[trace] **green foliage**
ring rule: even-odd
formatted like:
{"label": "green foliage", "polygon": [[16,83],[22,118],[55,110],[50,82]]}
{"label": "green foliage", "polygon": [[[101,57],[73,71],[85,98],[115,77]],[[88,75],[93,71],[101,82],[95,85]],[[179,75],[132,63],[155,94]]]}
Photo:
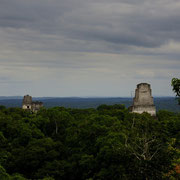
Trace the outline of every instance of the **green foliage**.
{"label": "green foliage", "polygon": [[140,114],[129,113],[127,109],[122,105],[116,105],[110,106],[106,105],[102,105],[95,109],[69,109],[61,107],[57,107],[48,109],[43,108],[36,114],[32,114],[19,108],[11,108],[7,109],[0,106],[0,179],[14,180],[35,179],[54,180],[59,179],[66,180],[85,179],[94,180],[98,179],[115,180],[123,179],[127,180],[140,179],[178,179],[180,175],[175,171],[180,163],[180,114],[176,114],[168,111],[159,111],[156,117],[151,117],[148,113]]}
{"label": "green foliage", "polygon": [[5,169],[0,165],[0,179],[2,180],[6,180],[10,179],[10,178],[9,174],[7,174]]}
{"label": "green foliage", "polygon": [[[171,86],[173,87],[173,91],[174,91],[177,97],[180,97],[180,79],[176,78],[173,78],[171,82]],[[180,98],[178,98],[179,106],[180,104]]]}

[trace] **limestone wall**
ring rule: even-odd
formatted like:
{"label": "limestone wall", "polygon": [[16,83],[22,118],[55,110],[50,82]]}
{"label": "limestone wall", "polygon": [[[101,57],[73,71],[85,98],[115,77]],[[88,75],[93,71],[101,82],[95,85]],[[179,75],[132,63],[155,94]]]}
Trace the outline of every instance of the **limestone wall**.
{"label": "limestone wall", "polygon": [[32,102],[32,97],[28,95],[24,96],[23,100],[23,104],[31,104]]}
{"label": "limestone wall", "polygon": [[135,92],[135,96],[133,100],[133,106],[131,108],[131,112],[140,113],[147,112],[152,115],[156,115],[156,109],[154,105],[153,98],[151,93],[152,93],[151,91],[150,84],[145,83],[141,83],[139,84],[138,84],[136,89]]}
{"label": "limestone wall", "polygon": [[37,112],[42,106],[43,108],[43,103],[41,102],[32,102],[32,109],[31,107],[32,111],[33,112]]}
{"label": "limestone wall", "polygon": [[43,103],[38,101],[33,102],[32,99],[32,97],[28,95],[27,95],[25,96],[24,96],[22,105],[22,109],[29,110],[32,112],[37,112],[42,106],[43,108]]}
{"label": "limestone wall", "polygon": [[22,109],[31,109],[31,104],[23,104],[22,107]]}

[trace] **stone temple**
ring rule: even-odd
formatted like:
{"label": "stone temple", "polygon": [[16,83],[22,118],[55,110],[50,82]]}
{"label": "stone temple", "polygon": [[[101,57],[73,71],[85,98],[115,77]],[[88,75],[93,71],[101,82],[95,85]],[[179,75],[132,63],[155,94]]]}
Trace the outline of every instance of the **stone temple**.
{"label": "stone temple", "polygon": [[43,108],[43,103],[38,101],[32,101],[32,97],[28,95],[24,96],[22,105],[22,109],[28,110],[32,112],[37,112],[42,106]]}
{"label": "stone temple", "polygon": [[133,105],[129,108],[131,112],[140,113],[140,114],[144,112],[146,112],[152,115],[153,116],[157,115],[156,114],[156,109],[154,104],[151,90],[150,85],[151,84],[145,83],[141,83],[137,85],[137,89],[135,91],[135,97],[133,99]]}

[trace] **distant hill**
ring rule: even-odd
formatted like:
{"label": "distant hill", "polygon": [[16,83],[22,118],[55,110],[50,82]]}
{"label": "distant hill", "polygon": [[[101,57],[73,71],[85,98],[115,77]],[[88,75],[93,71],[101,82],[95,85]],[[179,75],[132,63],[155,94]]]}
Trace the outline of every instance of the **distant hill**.
{"label": "distant hill", "polygon": [[0,100],[14,99],[22,99],[24,97],[20,96],[0,96]]}
{"label": "distant hill", "polygon": [[[60,106],[72,108],[95,108],[100,105],[103,104],[111,105],[116,104],[123,104],[127,107],[131,106],[132,104],[132,98],[123,98],[119,97],[107,98],[90,98],[68,97],[61,98],[41,97],[40,98],[36,97],[38,98],[33,98],[33,100],[38,100],[43,102],[45,107],[49,107]],[[162,110],[167,110],[175,112],[180,112],[180,107],[174,97],[155,97],[154,100],[157,110],[164,109]],[[11,97],[0,97],[0,105],[3,105],[7,107],[21,107],[22,103],[22,98],[24,97],[18,96],[15,96]]]}

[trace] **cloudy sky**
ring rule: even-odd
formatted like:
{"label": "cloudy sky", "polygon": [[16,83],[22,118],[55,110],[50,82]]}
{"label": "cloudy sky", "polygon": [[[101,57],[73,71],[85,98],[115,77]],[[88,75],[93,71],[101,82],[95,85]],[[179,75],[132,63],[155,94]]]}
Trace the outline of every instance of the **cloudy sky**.
{"label": "cloudy sky", "polygon": [[0,96],[5,96],[30,94],[33,96],[122,96],[131,96],[132,91],[134,92],[137,84],[143,82],[151,83],[152,91],[154,96],[174,96],[170,83],[173,77],[180,78],[180,0],[0,0]]}

